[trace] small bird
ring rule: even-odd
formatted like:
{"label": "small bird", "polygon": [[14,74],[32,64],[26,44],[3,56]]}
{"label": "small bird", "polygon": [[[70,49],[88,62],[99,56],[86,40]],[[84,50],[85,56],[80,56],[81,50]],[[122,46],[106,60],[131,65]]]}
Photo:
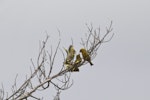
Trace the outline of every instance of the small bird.
{"label": "small bird", "polygon": [[65,59],[65,64],[71,64],[74,58],[76,52],[73,46],[74,45],[70,45],[68,50],[65,49],[65,50],[67,54],[66,61]]}
{"label": "small bird", "polygon": [[64,48],[67,54],[67,56],[65,60],[64,64],[66,67],[66,69],[68,69],[72,67],[74,58],[76,52],[73,46],[74,45],[70,45],[68,49],[68,50]]}
{"label": "small bird", "polygon": [[76,61],[75,59],[74,65],[76,65],[76,66],[80,64],[82,61],[82,60],[79,53],[77,56],[76,54]]}
{"label": "small bird", "polygon": [[82,61],[81,56],[80,58],[80,54],[78,54],[77,56],[76,54],[76,59],[74,63],[74,69],[73,67],[72,72],[75,71],[75,72],[80,70],[79,69],[78,67],[79,65]]}
{"label": "small bird", "polygon": [[83,47],[81,50],[80,48],[80,51],[82,54],[84,60],[89,62],[91,66],[94,64],[91,62],[91,58],[88,52],[87,53],[87,49],[86,51]]}

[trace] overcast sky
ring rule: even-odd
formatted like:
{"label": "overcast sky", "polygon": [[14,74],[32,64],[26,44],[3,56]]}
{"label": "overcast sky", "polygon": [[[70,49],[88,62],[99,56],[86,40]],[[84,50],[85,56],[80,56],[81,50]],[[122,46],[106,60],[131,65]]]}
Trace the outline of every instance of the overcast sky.
{"label": "overcast sky", "polygon": [[[31,63],[30,58],[36,59],[38,52],[39,40],[43,40],[46,36],[46,34],[50,34],[50,39],[49,44],[56,45],[58,39],[58,35],[57,28],[61,31],[61,35],[62,41],[61,45],[65,47],[69,47],[72,37],[75,43],[75,47],[79,49],[81,47],[80,42],[80,38],[83,37],[87,30],[84,23],[93,23],[93,26],[98,27],[99,25],[104,33],[105,31],[105,27],[109,25],[111,20],[113,20],[113,26],[115,35],[110,42],[105,44],[99,49],[97,57],[93,60],[94,66],[90,67],[88,64],[81,68],[80,73],[73,73],[72,77],[74,80],[74,85],[70,89],[65,91],[61,93],[61,100],[150,100],[150,30],[150,0],[0,0],[0,64],[1,68],[0,73],[0,82],[4,84],[5,89],[9,92],[11,91],[11,86],[14,82],[15,76],[18,73],[22,82],[29,70]],[[45,100],[49,100],[52,99],[56,92],[48,92],[52,90],[48,90],[45,94],[46,96]],[[60,61],[60,57],[58,57],[56,62]]]}

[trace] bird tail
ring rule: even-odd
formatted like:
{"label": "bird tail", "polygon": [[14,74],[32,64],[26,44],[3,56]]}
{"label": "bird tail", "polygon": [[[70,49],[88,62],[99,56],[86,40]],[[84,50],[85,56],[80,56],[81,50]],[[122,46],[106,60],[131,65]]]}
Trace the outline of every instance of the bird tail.
{"label": "bird tail", "polygon": [[91,66],[94,64],[90,61],[91,62],[89,62]]}

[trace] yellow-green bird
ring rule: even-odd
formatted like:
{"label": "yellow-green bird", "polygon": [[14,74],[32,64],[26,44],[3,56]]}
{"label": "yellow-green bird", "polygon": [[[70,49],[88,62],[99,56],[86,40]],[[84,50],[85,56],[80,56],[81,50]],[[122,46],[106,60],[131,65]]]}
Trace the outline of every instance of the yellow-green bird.
{"label": "yellow-green bird", "polygon": [[93,63],[91,62],[91,58],[89,54],[86,49],[82,48],[81,50],[80,48],[80,51],[82,54],[84,60],[89,62],[92,67]]}
{"label": "yellow-green bird", "polygon": [[64,63],[67,68],[71,68],[69,67],[72,66],[74,57],[76,52],[73,46],[74,45],[70,45],[68,49],[69,50],[65,49],[65,50],[67,54],[67,56]]}
{"label": "yellow-green bird", "polygon": [[81,59],[80,54],[78,54],[77,56],[76,54],[76,59],[74,63],[74,69],[73,67],[72,71],[79,71],[78,65],[82,62],[82,57]]}
{"label": "yellow-green bird", "polygon": [[70,45],[68,50],[65,49],[65,50],[67,54],[66,60],[65,63],[67,64],[71,64],[74,58],[76,52],[73,46],[74,45]]}

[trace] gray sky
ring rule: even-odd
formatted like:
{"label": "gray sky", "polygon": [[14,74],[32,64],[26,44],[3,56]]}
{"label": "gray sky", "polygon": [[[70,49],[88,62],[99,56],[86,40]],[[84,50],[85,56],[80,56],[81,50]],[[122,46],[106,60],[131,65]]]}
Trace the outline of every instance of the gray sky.
{"label": "gray sky", "polygon": [[[0,74],[0,82],[3,82],[5,87],[9,91],[11,84],[13,84],[16,73],[18,73],[23,81],[23,77],[29,72],[30,62],[30,58],[36,59],[38,52],[39,40],[43,40],[46,36],[46,32],[51,36],[50,41],[54,46],[58,37],[57,27],[61,30],[62,45],[66,47],[66,46],[70,45],[70,38],[73,38],[77,48],[81,48],[80,42],[80,38],[83,37],[86,30],[85,23],[92,23],[96,28],[100,25],[103,32],[105,31],[105,27],[109,25],[110,21],[113,20],[113,26],[115,35],[109,43],[105,44],[99,49],[97,57],[93,61],[94,65],[95,66],[91,67],[87,65],[81,68],[80,73],[75,73],[71,76],[74,80],[74,85],[68,90],[61,93],[61,100],[150,100],[150,61],[149,63],[150,55],[150,36],[149,32],[150,20],[150,6],[149,8],[150,1],[148,0],[89,0],[21,0],[0,0],[0,47],[1,45],[0,54],[0,63],[1,67]],[[48,92],[48,91],[44,94],[47,96],[45,100],[51,99],[55,94],[55,92]]]}

